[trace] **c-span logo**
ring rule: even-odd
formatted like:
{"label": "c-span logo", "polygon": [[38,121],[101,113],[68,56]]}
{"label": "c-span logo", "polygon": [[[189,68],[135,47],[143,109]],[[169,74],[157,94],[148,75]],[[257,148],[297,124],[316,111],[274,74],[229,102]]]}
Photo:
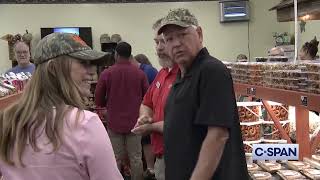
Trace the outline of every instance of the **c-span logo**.
{"label": "c-span logo", "polygon": [[297,144],[253,144],[252,159],[255,160],[298,160],[299,156],[299,145]]}

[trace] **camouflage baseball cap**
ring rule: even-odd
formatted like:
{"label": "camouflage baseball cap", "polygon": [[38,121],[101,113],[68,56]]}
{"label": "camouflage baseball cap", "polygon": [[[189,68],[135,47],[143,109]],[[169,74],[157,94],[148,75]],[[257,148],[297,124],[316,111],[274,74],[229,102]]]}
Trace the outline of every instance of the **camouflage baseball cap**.
{"label": "camouflage baseball cap", "polygon": [[100,43],[110,43],[111,42],[110,37],[108,34],[102,34],[100,37]]}
{"label": "camouflage baseball cap", "polygon": [[111,37],[111,42],[116,43],[120,43],[118,42],[122,41],[122,39],[120,35],[118,34],[113,34]]}
{"label": "camouflage baseball cap", "polygon": [[187,9],[183,8],[177,8],[179,9],[174,9],[169,11],[169,13],[165,16],[161,22],[161,23],[158,28],[158,34],[161,34],[163,30],[163,26],[164,27],[167,25],[177,25],[183,27],[188,27],[193,25],[198,26],[198,21],[194,15]]}
{"label": "camouflage baseball cap", "polygon": [[155,31],[157,31],[159,28],[160,27],[161,23],[164,18],[161,18],[159,19],[153,24],[152,29]]}
{"label": "camouflage baseball cap", "polygon": [[74,34],[70,33],[53,33],[48,35],[42,39],[40,41],[37,45],[35,50],[34,61],[35,64],[40,64],[49,60],[56,57],[63,55],[68,55],[77,59],[94,61],[95,60],[99,60],[106,55],[106,53],[93,50],[78,36]]}

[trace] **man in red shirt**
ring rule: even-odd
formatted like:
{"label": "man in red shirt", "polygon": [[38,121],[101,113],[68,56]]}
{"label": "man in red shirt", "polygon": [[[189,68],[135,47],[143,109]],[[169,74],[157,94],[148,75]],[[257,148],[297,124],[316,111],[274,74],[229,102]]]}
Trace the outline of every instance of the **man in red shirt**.
{"label": "man in red shirt", "polygon": [[96,105],[99,107],[106,107],[107,111],[107,127],[110,138],[115,154],[118,165],[119,168],[122,161],[127,152],[129,157],[131,170],[131,180],[142,180],[143,171],[142,162],[141,140],[141,136],[130,132],[135,125],[139,116],[139,108],[144,95],[148,88],[148,83],[147,78],[143,72],[129,61],[131,54],[131,46],[125,42],[120,42],[115,49],[115,54],[116,64],[105,70],[101,74],[96,87],[95,98]]}
{"label": "man in red shirt", "polygon": [[161,69],[151,85],[150,86],[144,98],[140,108],[140,116],[137,123],[135,127],[132,131],[137,134],[147,134],[151,133],[151,141],[153,153],[156,155],[155,170],[155,175],[157,180],[164,180],[165,177],[164,170],[165,169],[163,155],[164,151],[163,146],[163,138],[162,134],[163,130],[164,110],[165,104],[172,85],[176,78],[177,73],[179,68],[173,62],[166,53],[165,50],[164,39],[163,41],[162,35],[157,35],[157,29],[162,20],[160,19],[154,24],[153,28],[155,31],[155,36],[154,40],[156,44],[156,51],[159,58],[159,63],[163,68]]}

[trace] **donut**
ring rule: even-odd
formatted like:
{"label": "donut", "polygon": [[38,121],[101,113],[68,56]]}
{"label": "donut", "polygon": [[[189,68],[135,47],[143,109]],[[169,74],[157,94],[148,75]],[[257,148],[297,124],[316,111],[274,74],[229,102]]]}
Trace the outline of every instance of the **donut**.
{"label": "donut", "polygon": [[277,118],[281,117],[280,116],[280,111],[279,110],[275,110],[274,113]]}
{"label": "donut", "polygon": [[247,116],[246,115],[245,112],[241,111],[239,114],[240,118],[243,119]]}
{"label": "donut", "polygon": [[254,137],[257,133],[256,127],[249,127],[249,131],[248,129],[250,136],[250,137]]}
{"label": "donut", "polygon": [[246,114],[246,119],[250,119],[253,115],[250,111],[247,111]]}
{"label": "donut", "polygon": [[247,153],[251,153],[252,151],[252,149],[249,145],[245,144],[244,145],[244,151]]}

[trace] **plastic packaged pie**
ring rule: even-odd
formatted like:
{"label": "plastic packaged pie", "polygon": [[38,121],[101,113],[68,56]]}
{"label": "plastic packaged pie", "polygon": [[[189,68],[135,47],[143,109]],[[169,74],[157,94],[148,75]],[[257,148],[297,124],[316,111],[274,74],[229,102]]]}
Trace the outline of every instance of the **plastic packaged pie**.
{"label": "plastic packaged pie", "polygon": [[319,163],[320,163],[320,155],[312,155],[312,160],[314,160]]}
{"label": "plastic packaged pie", "polygon": [[258,171],[262,169],[257,165],[258,164],[252,163],[248,164],[247,162],[247,167],[248,171]]}
{"label": "plastic packaged pie", "polygon": [[287,164],[289,168],[294,170],[299,171],[305,169],[307,169],[311,167],[309,163],[301,161],[288,161]]}
{"label": "plastic packaged pie", "polygon": [[274,172],[282,169],[282,168],[281,164],[274,162],[264,162],[258,161],[258,165],[264,170],[268,172]]}
{"label": "plastic packaged pie", "polygon": [[251,171],[253,172],[249,172],[250,177],[254,180],[272,180],[272,175],[270,173],[261,171]]}
{"label": "plastic packaged pie", "polygon": [[299,172],[292,170],[279,170],[277,173],[282,179],[287,180],[291,180],[304,179],[308,179]]}
{"label": "plastic packaged pie", "polygon": [[303,169],[302,172],[304,175],[313,180],[319,180],[320,178],[320,170],[312,168],[307,168],[309,169]]}

